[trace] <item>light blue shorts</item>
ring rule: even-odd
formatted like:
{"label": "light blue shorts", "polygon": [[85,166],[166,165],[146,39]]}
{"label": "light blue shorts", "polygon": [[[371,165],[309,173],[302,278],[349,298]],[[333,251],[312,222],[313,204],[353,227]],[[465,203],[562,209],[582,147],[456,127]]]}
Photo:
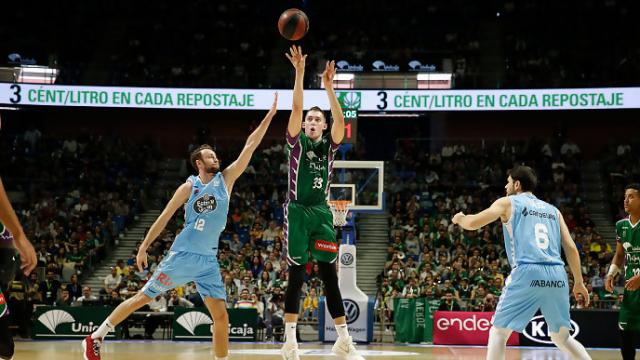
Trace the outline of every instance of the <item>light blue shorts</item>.
{"label": "light blue shorts", "polygon": [[501,295],[492,322],[493,326],[510,329],[517,332],[522,332],[539,308],[546,321],[549,331],[557,333],[562,326],[571,329],[569,296],[570,292],[567,274],[563,265],[522,264],[513,269],[510,275],[505,282],[505,286]]}
{"label": "light blue shorts", "polygon": [[154,298],[159,294],[180,286],[192,281],[195,282],[197,289],[203,299],[207,297],[226,300],[226,293],[221,277],[219,265],[216,257],[209,255],[202,255],[194,253],[178,251],[170,251],[166,257],[162,260],[151,278],[142,289],[145,295]]}

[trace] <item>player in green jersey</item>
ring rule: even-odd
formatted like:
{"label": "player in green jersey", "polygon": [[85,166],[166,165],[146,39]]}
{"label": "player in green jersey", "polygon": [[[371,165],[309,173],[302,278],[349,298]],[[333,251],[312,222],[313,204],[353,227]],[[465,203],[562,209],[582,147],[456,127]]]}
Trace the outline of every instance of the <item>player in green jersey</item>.
{"label": "player in green jersey", "polygon": [[302,54],[301,48],[293,46],[286,55],[295,69],[295,79],[292,109],[286,134],[289,163],[289,186],[286,203],[284,204],[285,220],[284,224],[286,256],[289,267],[289,281],[285,297],[285,335],[286,341],[282,349],[282,355],[285,360],[299,360],[298,345],[296,339],[296,324],[298,319],[300,291],[303,284],[306,265],[311,257],[317,259],[321,277],[324,283],[328,309],[336,325],[338,338],[332,350],[335,354],[350,360],[363,359],[354,347],[352,339],[348,333],[342,297],[339,289],[335,263],[339,246],[333,226],[332,214],[326,202],[334,158],[344,135],[344,117],[333,87],[333,81],[336,71],[334,61],[327,62],[322,78],[329,100],[333,122],[328,135],[322,135],[328,128],[328,122],[322,110],[317,107],[310,108],[303,119],[303,84],[306,55]]}
{"label": "player in green jersey", "polygon": [[621,331],[621,352],[624,360],[635,358],[635,349],[639,345],[638,340],[640,332],[640,228],[638,224],[640,220],[640,184],[630,184],[625,188],[624,207],[625,212],[629,214],[629,217],[616,222],[616,236],[617,242],[615,254],[605,281],[605,289],[612,293],[615,278],[620,272],[624,263],[624,278],[625,282],[623,299],[619,314],[619,327]]}

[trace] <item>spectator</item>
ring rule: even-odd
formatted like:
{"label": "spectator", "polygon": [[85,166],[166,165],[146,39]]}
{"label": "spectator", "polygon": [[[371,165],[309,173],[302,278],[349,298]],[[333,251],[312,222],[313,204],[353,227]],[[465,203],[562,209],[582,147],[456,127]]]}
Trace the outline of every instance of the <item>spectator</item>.
{"label": "spectator", "polygon": [[231,242],[229,245],[230,250],[234,253],[239,253],[243,245],[238,234],[234,234]]}
{"label": "spectator", "polygon": [[136,260],[137,252],[135,249],[130,256],[126,263],[126,266],[135,266],[136,264]]}
{"label": "spectator", "polygon": [[318,298],[316,294],[316,288],[311,288],[308,293],[304,300],[303,305],[303,318],[309,320],[313,320],[317,319],[318,305]]}
{"label": "spectator", "polygon": [[578,294],[577,297],[577,303],[571,306],[573,309],[587,309],[588,307],[584,298],[581,294]]}
{"label": "spectator", "polygon": [[130,271],[129,267],[124,265],[126,264],[124,262],[122,259],[118,259],[120,260],[117,260],[116,267],[117,275],[122,277],[124,276],[125,277],[129,275],[129,271]]}
{"label": "spectator", "polygon": [[253,278],[258,278],[264,269],[264,267],[262,263],[262,260],[260,256],[254,256],[252,259],[252,263],[250,267],[251,272],[253,276]]}
{"label": "spectator", "polygon": [[238,299],[234,305],[234,308],[244,309],[257,308],[257,306],[255,301],[251,299],[249,290],[245,288],[241,290],[239,299]]}
{"label": "spectator", "polygon": [[71,296],[70,292],[66,287],[62,287],[64,288],[61,288],[60,296],[56,301],[53,306],[71,306],[74,301],[74,300]]}
{"label": "spectator", "polygon": [[61,287],[61,283],[57,280],[57,276],[53,270],[48,270],[46,274],[46,280],[40,283],[39,288],[41,295],[42,301],[47,305],[53,305],[58,297],[58,292]]}
{"label": "spectator", "polygon": [[194,304],[190,301],[182,297],[178,297],[178,292],[174,289],[170,291],[170,297],[167,303],[167,308],[168,306],[169,311],[173,311],[176,306],[184,307],[189,308],[193,308]]}
{"label": "spectator", "polygon": [[73,304],[77,306],[82,305],[89,304],[92,302],[97,302],[98,298],[92,294],[91,288],[87,286],[84,286],[82,292],[82,296],[76,300],[77,301]]}
{"label": "spectator", "polygon": [[268,249],[270,245],[272,247],[274,243],[276,238],[279,234],[281,230],[278,226],[276,222],[277,221],[271,220],[273,221],[270,221],[267,229],[263,231],[262,237],[262,239],[263,245]]}
{"label": "spectator", "polygon": [[251,300],[256,306],[259,321],[259,325],[262,329],[263,328],[265,323],[264,318],[265,306],[263,302],[259,299],[259,295],[256,293],[254,293],[250,295]]}
{"label": "spectator", "polygon": [[267,321],[267,337],[270,338],[274,335],[274,329],[282,328],[284,324],[284,317],[285,313],[284,308],[284,295],[281,291],[280,287],[275,287],[273,293],[267,302],[267,313],[271,314],[269,321]]}
{"label": "spectator", "polygon": [[420,244],[419,239],[415,234],[415,230],[411,229],[407,231],[407,234],[405,238],[405,243],[406,247],[407,255],[418,257],[420,253]]}
{"label": "spectator", "polygon": [[402,293],[402,297],[407,298],[416,298],[419,296],[420,292],[420,288],[417,284],[416,278],[411,278],[408,283],[403,289]]}
{"label": "spectator", "polygon": [[43,302],[43,294],[39,291],[40,284],[38,283],[37,272],[32,272],[29,276],[27,283],[27,301],[31,304],[39,304]]}
{"label": "spectator", "polygon": [[116,307],[121,303],[124,301],[117,290],[112,290],[109,295],[108,299],[105,303],[105,305]]}
{"label": "spectator", "polygon": [[560,153],[563,155],[577,155],[581,153],[580,147],[575,143],[570,140],[569,140],[563,144],[561,148]]}
{"label": "spectator", "polygon": [[[145,339],[153,339],[153,334],[157,328],[162,322],[162,316],[156,316],[152,314],[148,314],[145,320],[144,329],[145,327]],[[167,312],[167,301],[163,294],[158,294],[148,305],[151,312],[159,313],[160,312]]]}
{"label": "spectator", "polygon": [[460,307],[457,301],[454,297],[452,292],[446,292],[442,300],[438,309],[438,310],[447,311],[460,311]]}
{"label": "spectator", "polygon": [[496,297],[492,294],[487,294],[485,297],[483,305],[482,311],[488,312],[495,311],[496,303],[497,302]]}
{"label": "spectator", "polygon": [[72,301],[76,301],[78,298],[82,296],[82,287],[79,283],[77,274],[72,274],[70,278],[70,283],[66,284],[66,288],[69,292]]}
{"label": "spectator", "polygon": [[104,278],[104,285],[103,289],[101,289],[100,293],[105,295],[110,294],[113,290],[117,290],[121,287],[122,277],[118,272],[117,268],[113,267],[111,269],[111,273]]}
{"label": "spectator", "polygon": [[253,283],[252,282],[251,272],[250,271],[248,275],[243,276],[242,281],[238,287],[238,291],[239,290],[241,294],[243,290],[247,290],[250,293],[254,292],[255,287]]}

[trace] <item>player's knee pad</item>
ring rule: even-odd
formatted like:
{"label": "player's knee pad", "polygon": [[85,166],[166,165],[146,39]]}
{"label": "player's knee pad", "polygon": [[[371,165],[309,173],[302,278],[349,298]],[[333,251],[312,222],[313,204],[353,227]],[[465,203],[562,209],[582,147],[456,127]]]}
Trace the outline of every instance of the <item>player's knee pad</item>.
{"label": "player's knee pad", "polygon": [[300,291],[304,282],[305,270],[306,266],[302,265],[295,265],[289,267],[289,275],[288,284],[285,295],[285,313],[291,313],[291,314],[299,312],[299,303]]}
{"label": "player's knee pad", "polygon": [[345,316],[344,306],[342,300],[341,293],[338,286],[338,279],[335,265],[334,263],[318,262],[319,270],[319,274],[325,286],[325,295],[327,303],[327,307],[333,319],[340,317]]}

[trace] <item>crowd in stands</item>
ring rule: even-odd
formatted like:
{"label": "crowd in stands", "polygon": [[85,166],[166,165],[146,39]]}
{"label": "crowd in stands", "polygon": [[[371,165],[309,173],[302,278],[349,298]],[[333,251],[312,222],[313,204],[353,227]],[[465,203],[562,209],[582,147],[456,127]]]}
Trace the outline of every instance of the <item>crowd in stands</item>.
{"label": "crowd in stands", "polygon": [[[505,35],[504,40],[506,87],[535,88],[571,86],[576,87],[605,86],[633,86],[639,74],[640,48],[636,46],[622,47],[616,42],[607,42],[608,36],[613,36],[624,44],[635,32],[632,14],[637,11],[638,4],[632,1],[618,0],[580,2],[576,1],[556,2],[530,1],[521,2],[510,0],[505,0],[498,10],[499,16],[495,21],[500,23]],[[589,25],[595,19],[605,26],[613,26],[614,32],[606,35]],[[593,43],[602,44],[600,56],[596,55]],[[539,20],[543,16],[545,20],[545,26],[540,26]]]}
{"label": "crowd in stands", "polygon": [[[34,243],[39,260],[38,269],[26,279],[16,279],[10,290],[9,302],[16,322],[23,320],[21,328],[28,328],[28,321],[35,305],[73,306],[92,305],[116,305],[137,293],[151,276],[170,248],[184,221],[183,209],[179,210],[148,251],[149,267],[140,272],[135,263],[137,248],[128,258],[118,260],[104,279],[102,288],[96,289],[81,285],[83,276],[88,275],[116,244],[119,236],[144,207],[146,191],[158,173],[152,159],[157,156],[153,148],[145,145],[137,147],[120,139],[98,136],[55,139],[43,135],[34,128],[17,135],[3,134],[1,160],[16,170],[4,178],[17,193],[25,194],[16,207],[29,239]],[[286,156],[282,141],[275,141],[256,153],[241,180],[236,185],[231,198],[227,227],[220,238],[219,257],[229,308],[256,308],[268,336],[273,336],[273,327],[282,328],[284,317],[284,293],[288,282],[287,264],[283,257],[283,207],[287,185]],[[193,282],[155,298],[144,310],[161,312],[173,310],[173,306],[205,306]],[[317,266],[310,262],[304,286],[300,312],[309,320],[317,320],[319,296],[323,294]],[[145,336],[151,338],[159,323],[157,318],[151,318],[144,322]],[[218,153],[224,160],[240,149],[225,146]],[[128,323],[123,323],[124,334],[128,336]]]}
{"label": "crowd in stands", "polygon": [[[386,263],[379,279],[378,306],[383,309],[387,321],[393,321],[393,299],[427,297],[441,310],[493,311],[510,270],[504,250],[501,224],[497,222],[477,231],[465,231],[450,222],[455,212],[477,213],[503,194],[508,169],[522,162],[537,170],[540,183],[534,194],[559,208],[580,251],[585,281],[592,295],[590,308],[616,309],[620,302],[619,295],[604,292],[604,277],[613,253],[591,219],[581,195],[581,148],[569,139],[545,141],[533,139],[527,142],[473,143],[448,144],[430,149],[418,140],[400,140],[393,161],[387,164],[392,175],[386,183],[391,229]],[[12,186],[25,195],[21,202],[33,206],[16,206],[27,234],[35,245],[42,274],[35,272],[24,282],[15,281],[9,297],[11,310],[28,318],[33,305],[75,306],[88,303],[116,305],[141,289],[167,253],[184,220],[181,208],[149,249],[149,266],[141,271],[135,266],[137,249],[128,258],[116,261],[101,290],[83,286],[79,280],[98,263],[122,232],[145,206],[145,189],[154,181],[155,167],[147,160],[157,154],[152,146],[133,144],[117,138],[95,136],[55,139],[44,136],[36,129],[29,129],[26,133],[9,137],[0,144],[0,160],[15,170],[10,175]],[[288,284],[287,263],[283,258],[283,207],[287,184],[286,156],[281,142],[275,141],[256,152],[250,165],[231,195],[227,226],[220,239],[219,260],[229,308],[255,308],[268,337],[273,336],[284,321],[284,293]],[[170,311],[176,306],[204,306],[195,286],[190,283],[155,298],[146,310],[162,312]],[[324,294],[316,265],[312,261],[307,267],[300,312],[303,320],[317,320],[318,298]],[[631,145],[621,144],[606,162],[611,172],[622,171],[625,177],[637,176],[636,168],[622,166],[634,153]],[[145,322],[145,335],[150,338],[160,323],[152,319]],[[572,300],[572,308],[586,308],[584,299]],[[236,149],[226,149],[218,154],[224,159]],[[615,182],[612,192],[621,191]],[[143,172],[140,164],[147,164]]]}
{"label": "crowd in stands", "polygon": [[25,283],[19,278],[11,284],[8,302],[16,314],[15,321],[26,321],[34,304],[76,304],[95,299],[97,289],[83,288],[78,279],[92,271],[105,256],[108,248],[113,247],[124,230],[144,208],[145,190],[154,181],[153,172],[140,172],[140,164],[150,162],[144,160],[153,156],[154,152],[151,147],[124,141],[116,137],[88,135],[61,139],[43,135],[37,128],[30,128],[25,133],[17,134],[4,133],[0,148],[0,162],[10,170],[3,174],[3,179],[10,193],[19,194],[15,206],[28,238],[34,245],[38,261],[38,271],[32,273]]}
{"label": "crowd in stands", "polygon": [[[538,187],[534,192],[539,198],[557,206],[562,213],[580,253],[585,282],[592,296],[590,308],[616,308],[620,302],[618,294],[604,292],[604,278],[613,254],[611,244],[605,242],[591,218],[581,197],[580,178],[581,152],[579,146],[569,140],[544,142],[534,140],[518,143],[446,145],[434,151],[429,151],[417,141],[407,140],[400,144],[393,165],[394,178],[386,185],[390,195],[391,232],[387,260],[380,278],[379,301],[386,310],[387,321],[392,320],[393,299],[423,297],[438,301],[441,309],[478,311],[493,311],[510,270],[503,244],[502,225],[496,222],[476,231],[466,231],[450,222],[456,212],[477,213],[505,194],[504,187],[508,176],[506,170],[523,163],[531,166],[538,171]],[[572,308],[586,308],[584,299],[572,300]]]}
{"label": "crowd in stands", "polygon": [[[380,60],[407,71],[409,62],[415,60],[455,74],[455,86],[461,88],[610,86],[637,84],[639,77],[640,48],[634,45],[636,3],[628,0],[546,2],[535,0],[521,2],[506,0],[483,4],[457,0],[440,0],[421,3],[378,0],[365,7],[355,3],[336,4],[324,1],[307,1],[301,8],[308,13],[311,25],[309,34],[300,43],[313,55],[307,59],[309,71],[307,84],[319,85],[317,75],[326,58],[347,61],[370,69],[373,61]],[[42,65],[51,65],[61,68],[59,82],[67,84],[154,86],[187,86],[271,88],[291,87],[292,74],[283,55],[289,43],[278,35],[276,24],[279,14],[291,6],[291,2],[275,1],[264,7],[245,0],[229,2],[194,1],[177,7],[162,1],[152,8],[135,2],[115,1],[108,4],[79,3],[70,8],[33,9],[19,4],[11,4],[12,17],[0,33],[13,41],[0,45],[1,56],[17,53]],[[10,36],[13,28],[23,28],[25,36],[18,38]],[[91,47],[74,47],[69,39],[95,45]],[[597,23],[612,31],[604,32],[592,23]],[[541,17],[546,26],[539,26]]]}
{"label": "crowd in stands", "polygon": [[626,216],[621,199],[624,199],[624,191],[625,186],[632,182],[640,182],[640,167],[637,162],[639,145],[636,141],[619,141],[608,146],[604,151],[602,156],[604,169],[603,174],[608,180],[609,186],[608,193],[610,201],[610,207],[613,218],[612,220],[618,220]]}

